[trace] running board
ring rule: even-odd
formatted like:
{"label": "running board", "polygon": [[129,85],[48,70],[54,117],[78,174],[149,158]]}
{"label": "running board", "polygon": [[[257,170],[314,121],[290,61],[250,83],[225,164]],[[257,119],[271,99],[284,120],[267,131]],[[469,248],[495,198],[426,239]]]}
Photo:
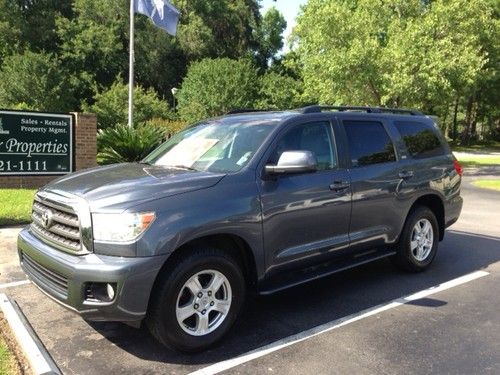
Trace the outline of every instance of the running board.
{"label": "running board", "polygon": [[279,274],[265,281],[259,290],[259,295],[268,295],[311,281],[324,277],[352,268],[380,259],[395,255],[397,251],[391,250],[381,250],[377,251],[371,251],[351,256],[341,260],[335,260],[304,269],[305,270],[290,271]]}

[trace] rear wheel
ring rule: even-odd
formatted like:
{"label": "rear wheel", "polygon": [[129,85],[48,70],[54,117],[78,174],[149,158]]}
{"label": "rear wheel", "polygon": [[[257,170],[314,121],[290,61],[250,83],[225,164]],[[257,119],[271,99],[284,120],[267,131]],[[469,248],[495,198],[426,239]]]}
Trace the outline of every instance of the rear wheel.
{"label": "rear wheel", "polygon": [[404,226],[400,239],[396,247],[397,253],[394,258],[397,265],[406,270],[414,272],[419,272],[424,270],[430,266],[437,252],[439,240],[439,230],[437,221],[433,212],[428,207],[420,206],[411,211]]}
{"label": "rear wheel", "polygon": [[223,251],[213,248],[202,248],[191,251],[187,256],[172,264],[159,281],[150,309],[147,320],[147,324],[152,334],[164,345],[183,351],[191,352],[203,350],[213,345],[227,333],[236,319],[243,303],[245,296],[245,281],[238,263]]}

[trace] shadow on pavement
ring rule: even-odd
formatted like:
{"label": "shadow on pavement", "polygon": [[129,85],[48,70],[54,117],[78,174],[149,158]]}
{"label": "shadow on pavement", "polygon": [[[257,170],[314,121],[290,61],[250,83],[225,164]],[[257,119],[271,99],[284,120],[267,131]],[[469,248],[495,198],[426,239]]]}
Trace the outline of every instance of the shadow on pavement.
{"label": "shadow on pavement", "polygon": [[[440,245],[438,254],[432,267],[426,272],[415,274],[404,273],[395,269],[388,260],[379,261],[270,296],[252,298],[230,334],[214,349],[200,354],[186,355],[165,349],[150,337],[146,329],[135,329],[120,323],[105,323],[97,322],[89,323],[93,328],[111,342],[131,354],[142,359],[167,363],[199,365],[221,361],[231,358],[283,338],[379,304],[399,298],[484,268],[500,260],[500,238],[455,231],[447,231],[445,239]],[[431,308],[438,308],[448,302],[436,299],[426,298],[413,303]]]}
{"label": "shadow on pavement", "polygon": [[471,177],[492,176],[500,176],[500,165],[488,165],[490,166],[472,167],[465,167],[464,170],[464,176]]}

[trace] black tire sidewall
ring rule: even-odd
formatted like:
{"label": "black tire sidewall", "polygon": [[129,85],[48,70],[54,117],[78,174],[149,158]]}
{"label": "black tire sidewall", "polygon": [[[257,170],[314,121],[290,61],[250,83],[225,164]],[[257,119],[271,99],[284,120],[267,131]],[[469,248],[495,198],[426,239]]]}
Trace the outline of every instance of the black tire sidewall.
{"label": "black tire sidewall", "polygon": [[[439,228],[436,217],[432,211],[425,207],[419,207],[411,213],[405,226],[404,232],[400,242],[399,256],[404,263],[413,270],[418,271],[424,270],[430,266],[436,256],[439,240]],[[417,222],[422,219],[427,219],[431,224],[433,232],[433,243],[432,248],[427,258],[422,261],[417,260],[412,253],[410,243],[413,229]]]}
{"label": "black tire sidewall", "polygon": [[[174,269],[161,293],[158,296],[159,300],[157,324],[158,332],[163,339],[164,343],[181,351],[192,352],[203,350],[211,346],[221,339],[231,327],[236,319],[242,306],[245,296],[245,282],[237,263],[225,256],[219,255],[211,255],[200,258],[192,257],[188,258],[180,264],[178,268]],[[180,326],[176,317],[176,307],[178,295],[181,289],[189,278],[195,274],[205,270],[216,270],[222,273],[228,280],[230,284],[232,293],[232,300],[230,309],[228,314],[222,323],[215,331],[203,336],[192,336],[185,332]]]}

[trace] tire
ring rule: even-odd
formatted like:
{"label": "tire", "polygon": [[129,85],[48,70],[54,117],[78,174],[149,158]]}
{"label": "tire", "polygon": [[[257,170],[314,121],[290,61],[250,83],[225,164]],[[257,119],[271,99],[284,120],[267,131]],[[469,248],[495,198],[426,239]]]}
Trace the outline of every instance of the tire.
{"label": "tire", "polygon": [[[404,270],[412,272],[420,272],[425,270],[430,266],[436,255],[439,241],[439,229],[437,220],[434,214],[428,207],[422,206],[418,206],[409,213],[396,248],[397,254],[392,258],[395,264]],[[419,236],[418,227],[421,231]]]}
{"label": "tire", "polygon": [[[238,263],[224,251],[214,248],[207,247],[194,249],[185,256],[173,262],[162,274],[156,285],[146,320],[146,324],[154,337],[163,345],[184,352],[195,352],[204,350],[212,346],[222,338],[230,329],[239,314],[245,298],[246,288],[244,276]],[[214,281],[217,285],[213,286]]]}

